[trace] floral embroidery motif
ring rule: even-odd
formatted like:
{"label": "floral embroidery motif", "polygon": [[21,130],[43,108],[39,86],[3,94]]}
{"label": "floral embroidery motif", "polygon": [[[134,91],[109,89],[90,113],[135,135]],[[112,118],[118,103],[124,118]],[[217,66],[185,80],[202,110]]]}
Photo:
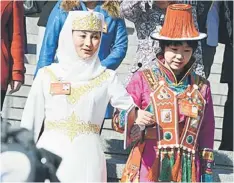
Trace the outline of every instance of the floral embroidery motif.
{"label": "floral embroidery motif", "polygon": [[73,141],[74,138],[80,134],[88,134],[93,133],[98,134],[100,130],[100,126],[96,124],[91,124],[91,122],[85,123],[84,121],[80,120],[78,116],[77,117],[73,111],[72,115],[65,120],[63,121],[46,121],[45,124],[45,128],[48,130],[60,130],[63,132]]}
{"label": "floral embroidery motif", "polygon": [[81,30],[98,31],[102,31],[102,20],[97,17],[97,16],[92,13],[91,14],[83,17],[81,15],[80,17],[78,16],[72,23],[72,29],[75,30]]}

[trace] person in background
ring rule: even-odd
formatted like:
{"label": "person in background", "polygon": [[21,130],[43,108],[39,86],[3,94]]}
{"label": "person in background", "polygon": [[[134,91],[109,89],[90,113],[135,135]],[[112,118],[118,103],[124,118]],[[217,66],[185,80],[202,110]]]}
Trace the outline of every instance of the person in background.
{"label": "person in background", "polygon": [[[103,14],[105,18],[105,23],[103,35],[101,44],[99,52],[99,57],[101,61],[101,64],[109,69],[116,70],[119,66],[125,57],[127,50],[128,44],[128,40],[126,26],[124,21],[121,17],[120,19],[119,2],[117,1],[95,1],[63,0],[59,0],[53,9],[51,13],[48,21],[44,38],[42,45],[38,62],[35,74],[35,78],[39,69],[45,66],[47,66],[53,63],[57,48],[58,44],[59,35],[65,21],[67,17],[69,11],[77,10],[88,11],[94,11],[99,12]],[[108,119],[112,117],[113,113],[113,109],[109,104],[108,106],[105,118]]]}
{"label": "person in background", "polygon": [[57,2],[57,1],[53,0],[55,1],[49,1],[45,2],[44,6],[42,7],[42,11],[40,12],[40,16],[37,24],[39,28],[38,36],[38,40],[36,54],[36,61],[40,60],[39,59],[39,56],[42,43],[44,36],[45,30],[49,16],[52,10]]}
{"label": "person in background", "polygon": [[[80,11],[70,11],[66,20],[60,33],[58,44],[57,55],[59,62],[47,66],[40,69],[34,81],[23,112],[21,123],[21,127],[34,131],[34,138],[38,148],[43,148],[62,158],[62,161],[56,173],[61,182],[107,182],[106,160],[103,151],[99,133],[105,114],[106,108],[109,102],[115,107],[122,110],[126,110],[131,109],[135,106],[133,100],[119,80],[115,71],[102,66],[98,55],[102,36],[105,25],[103,14],[98,12]],[[39,138],[39,134],[44,123],[44,130]]]}
{"label": "person in background", "polygon": [[[152,31],[158,32],[162,26],[164,21],[166,10],[169,4],[177,2],[175,1],[150,1],[146,0],[140,1],[131,1],[125,0],[120,4],[121,12],[121,16],[125,18],[134,23],[137,34],[138,40],[138,45],[135,60],[132,67],[129,71],[129,74],[125,82],[126,86],[135,71],[151,67],[151,65],[155,65],[155,53],[158,53],[160,50],[159,46],[159,42],[151,39],[150,35]],[[199,40],[199,45],[197,50],[195,51],[196,63],[194,64],[194,68],[197,74],[204,76],[202,56],[202,50],[200,44],[201,44]],[[196,13],[197,6],[196,2],[192,1],[185,1],[193,5],[193,16],[196,27],[198,28],[197,21],[197,11]],[[180,0],[179,3],[184,3]]]}
{"label": "person in background", "polygon": [[202,32],[207,33],[207,39],[202,40],[202,54],[203,60],[206,62],[203,62],[204,66],[204,70],[206,78],[208,78],[210,74],[211,69],[216,51],[216,47],[218,46],[219,36],[218,37],[219,27],[219,11],[220,1],[199,1],[198,4],[198,8],[199,6],[200,10],[198,10],[198,20],[199,30]]}
{"label": "person in background", "polygon": [[105,18],[105,23],[104,32],[103,36],[100,50],[99,55],[102,65],[114,70],[120,65],[126,54],[128,41],[127,36],[127,32],[124,20],[120,18],[119,13],[119,2],[115,1],[104,1],[100,2],[96,1],[78,1],[60,0],[55,6],[50,15],[43,42],[35,75],[36,76],[38,69],[43,67],[49,65],[54,62],[54,57],[57,47],[59,34],[65,21],[69,11],[77,10],[90,11],[94,11],[99,12],[103,14]]}
{"label": "person in background", "polygon": [[220,20],[219,39],[220,43],[225,44],[225,48],[224,52],[222,69],[220,82],[223,83],[227,83],[228,87],[228,91],[227,98],[224,108],[224,114],[222,132],[222,136],[221,143],[219,149],[220,150],[234,151],[233,150],[233,1],[222,1],[220,7]]}
{"label": "person in background", "polygon": [[10,82],[11,89],[10,93],[18,91],[24,82],[24,75],[25,71],[24,62],[24,10],[22,1],[10,1],[1,1],[1,40],[1,111],[8,86]]}
{"label": "person in background", "polygon": [[168,6],[164,24],[160,32],[151,34],[152,39],[159,40],[159,44],[162,51],[156,54],[157,65],[151,67],[135,73],[127,86],[128,93],[132,96],[135,103],[139,108],[136,120],[129,120],[129,115],[128,111],[122,111],[116,112],[112,122],[114,129],[120,132],[124,131],[126,136],[125,141],[126,146],[135,141],[133,148],[130,154],[123,172],[121,182],[213,182],[212,170],[214,161],[213,155],[214,133],[215,126],[213,105],[210,84],[206,79],[196,74],[192,68],[196,58],[193,54],[198,45],[198,41],[205,38],[206,34],[198,32],[193,22],[191,5],[185,4],[173,4]]}

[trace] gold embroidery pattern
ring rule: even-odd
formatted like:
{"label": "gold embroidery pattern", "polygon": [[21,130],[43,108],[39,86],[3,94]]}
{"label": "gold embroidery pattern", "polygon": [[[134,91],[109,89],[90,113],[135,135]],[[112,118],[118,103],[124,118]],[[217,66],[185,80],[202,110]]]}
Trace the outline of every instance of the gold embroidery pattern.
{"label": "gold embroidery pattern", "polygon": [[45,69],[44,69],[46,73],[50,76],[51,80],[51,81],[56,82],[58,82],[58,80],[55,74],[49,69],[45,67]]}
{"label": "gold embroidery pattern", "polygon": [[[100,87],[104,81],[108,79],[110,77],[110,73],[107,71],[105,71],[99,76],[90,81],[88,84],[81,86],[77,88],[72,87],[71,90],[71,94],[69,95],[67,95],[67,101],[71,104],[75,104],[81,97],[82,96],[90,92],[96,87]],[[59,81],[54,73],[49,69],[45,68],[45,70],[49,75],[51,79],[51,81],[55,82],[59,82]]]}
{"label": "gold embroidery pattern", "polygon": [[143,75],[148,83],[148,84],[150,87],[153,92],[157,87],[158,85],[158,82],[155,77],[153,73],[152,74],[152,70],[148,69],[144,70],[143,71]]}
{"label": "gold embroidery pattern", "polygon": [[78,15],[77,19],[76,17],[72,24],[72,29],[75,30],[80,30],[93,31],[97,31],[102,32],[102,23],[101,19],[97,17],[97,16],[92,13],[89,15],[88,15],[80,17]]}
{"label": "gold embroidery pattern", "polygon": [[105,72],[96,78],[90,81],[89,84],[81,86],[82,87],[75,88],[71,88],[71,95],[69,95],[68,94],[67,99],[70,104],[75,104],[81,97],[82,96],[90,92],[96,87],[100,87],[102,85],[103,81],[107,80],[110,76],[110,73],[106,71]]}
{"label": "gold embroidery pattern", "polygon": [[46,121],[45,124],[45,128],[48,130],[60,130],[64,133],[73,141],[74,138],[80,134],[91,134],[91,133],[95,134],[99,134],[100,128],[100,126],[95,124],[91,124],[91,122],[87,123],[79,119],[80,118],[76,116],[74,112],[73,111],[72,115],[65,120],[61,122],[59,121]]}

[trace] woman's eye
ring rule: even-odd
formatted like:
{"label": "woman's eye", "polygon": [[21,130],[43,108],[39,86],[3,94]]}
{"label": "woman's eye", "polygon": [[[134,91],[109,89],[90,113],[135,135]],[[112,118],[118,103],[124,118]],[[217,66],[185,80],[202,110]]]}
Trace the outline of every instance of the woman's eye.
{"label": "woman's eye", "polygon": [[193,50],[185,50],[185,52],[191,52]]}
{"label": "woman's eye", "polygon": [[170,48],[174,51],[177,51],[179,49],[175,48]]}
{"label": "woman's eye", "polygon": [[99,39],[99,36],[93,36],[92,38],[96,40]]}
{"label": "woman's eye", "polygon": [[84,39],[86,36],[84,35],[80,35],[80,37]]}

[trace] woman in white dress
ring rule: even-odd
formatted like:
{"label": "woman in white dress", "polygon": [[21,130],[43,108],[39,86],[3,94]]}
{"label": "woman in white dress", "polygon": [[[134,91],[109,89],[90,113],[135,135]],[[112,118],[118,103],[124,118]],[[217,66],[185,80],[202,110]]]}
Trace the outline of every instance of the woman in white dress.
{"label": "woman in white dress", "polygon": [[[62,157],[63,159],[57,173],[58,178],[63,182],[107,182],[106,162],[100,140],[99,131],[103,121],[107,105],[109,101],[115,108],[122,110],[130,110],[134,105],[133,101],[117,78],[116,72],[101,66],[98,56],[98,52],[101,40],[102,32],[104,25],[104,18],[102,14],[95,12],[92,13],[84,11],[71,11],[68,16],[60,34],[57,56],[60,62],[39,70],[38,74],[34,81],[26,103],[22,118],[21,127],[34,130],[37,147],[44,148]],[[39,139],[39,134],[42,128],[44,122],[44,130]]]}

